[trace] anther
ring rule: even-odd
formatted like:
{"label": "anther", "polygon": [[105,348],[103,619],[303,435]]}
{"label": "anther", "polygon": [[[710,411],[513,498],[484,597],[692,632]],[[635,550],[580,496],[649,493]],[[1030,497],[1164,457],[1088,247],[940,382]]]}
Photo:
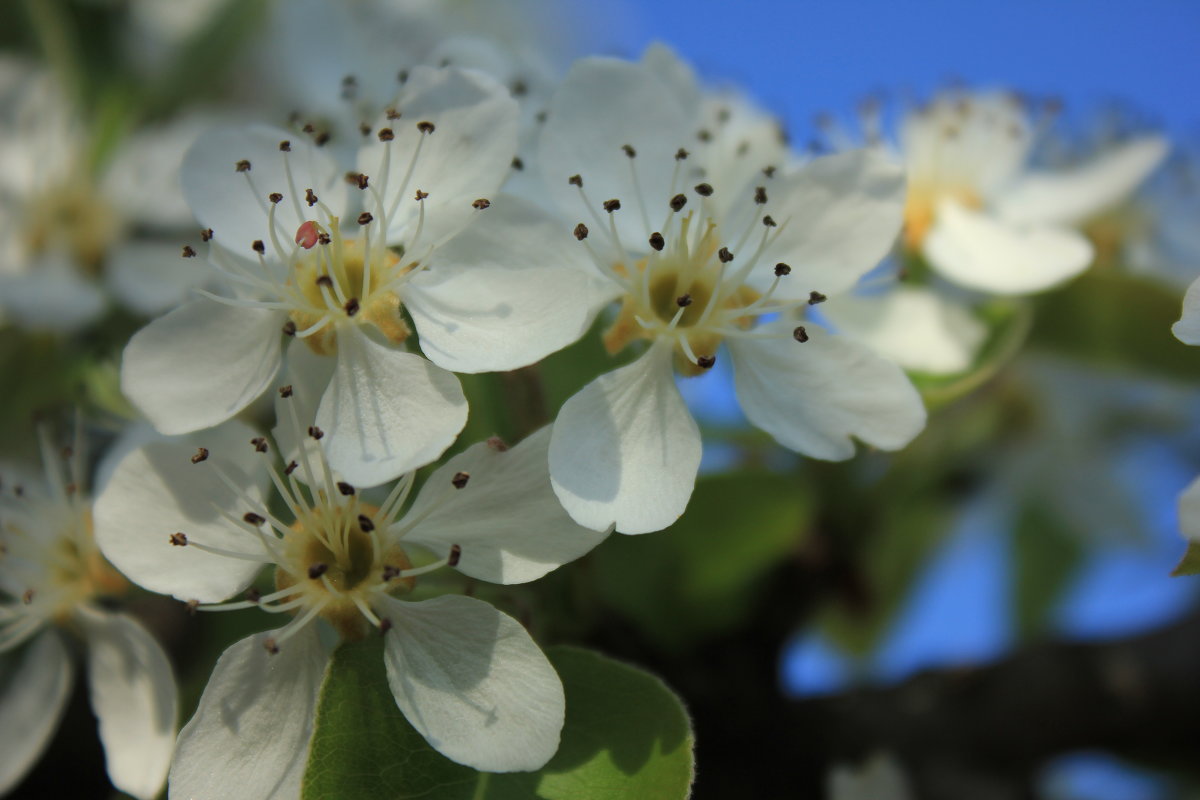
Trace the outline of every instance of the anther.
{"label": "anther", "polygon": [[315,440],[319,440],[324,437],[324,432],[317,426],[309,426],[307,432],[309,436]]}
{"label": "anther", "polygon": [[684,308],[689,306],[694,302],[690,294],[686,293],[676,298],[675,302],[678,307]]}
{"label": "anther", "polygon": [[373,215],[368,212],[362,212],[357,219],[358,224],[362,225],[366,225],[373,221]]}
{"label": "anther", "polygon": [[365,533],[370,533],[376,528],[372,520],[367,516],[361,513],[357,518],[360,530]]}
{"label": "anther", "polygon": [[192,464],[197,464],[206,460],[209,455],[208,449],[203,447],[199,447],[194,455],[190,459]]}
{"label": "anther", "polygon": [[694,189],[698,194],[704,197],[710,197],[713,193],[713,187],[707,183],[700,183],[695,186]]}
{"label": "anther", "polygon": [[648,242],[652,248],[657,251],[662,251],[665,246],[665,240],[663,236],[660,232],[655,232],[650,235]]}
{"label": "anther", "polygon": [[195,599],[190,599],[185,604],[189,616],[195,616],[197,610],[199,606],[199,600]]}
{"label": "anther", "polygon": [[435,131],[435,127],[434,123],[427,121],[422,121],[417,123],[417,130],[423,134],[431,134]]}
{"label": "anther", "polygon": [[421,190],[422,189],[417,189],[415,193],[415,200],[419,202],[429,197],[429,193]]}
{"label": "anther", "polygon": [[188,539],[185,533],[181,532],[177,532],[169,535],[169,541],[172,546],[186,546],[188,543]]}
{"label": "anther", "polygon": [[355,494],[355,487],[348,483],[340,480],[336,485],[340,493],[345,496],[351,496]]}
{"label": "anther", "polygon": [[267,637],[263,642],[263,646],[270,655],[277,655],[280,651],[279,647],[276,641],[273,637]]}
{"label": "anther", "polygon": [[791,268],[788,264],[781,262],[775,265],[774,274],[778,277],[786,276],[790,274]]}
{"label": "anther", "polygon": [[636,157],[636,150],[632,146],[628,144],[624,144],[621,148],[625,155],[631,159]]}
{"label": "anther", "polygon": [[765,204],[768,200],[765,188],[766,187],[760,186],[755,188],[754,201],[757,204]]}
{"label": "anther", "polygon": [[709,142],[712,140],[712,136],[711,132],[705,129],[702,129],[697,132],[697,138],[702,142]]}
{"label": "anther", "polygon": [[389,120],[395,120],[401,118],[401,113],[395,108],[393,107],[386,110],[386,118]]}
{"label": "anther", "polygon": [[278,389],[279,394],[281,398],[289,398],[293,396],[293,385],[284,385]]}
{"label": "anther", "polygon": [[252,586],[244,592],[243,596],[247,602],[254,603],[258,603],[261,599],[261,592],[256,588]]}
{"label": "anther", "polygon": [[287,320],[282,327],[283,334],[287,336],[295,336],[297,332],[297,328],[296,323],[292,320]]}
{"label": "anther", "polygon": [[379,130],[377,135],[380,141],[385,142],[391,141],[395,139],[394,131],[389,128],[383,128]]}
{"label": "anther", "polygon": [[263,240],[255,240],[252,244],[252,249],[261,255],[265,253],[265,246]]}
{"label": "anther", "polygon": [[762,219],[762,223],[767,227],[776,227],[776,223],[772,216],[768,215],[764,215]]}
{"label": "anther", "polygon": [[547,112],[544,110],[535,113],[535,121],[539,124],[544,123],[548,117]]}
{"label": "anther", "polygon": [[390,565],[385,565],[382,571],[382,579],[386,582],[397,578],[402,570],[398,567]]}
{"label": "anther", "polygon": [[243,521],[251,525],[259,526],[265,523],[266,519],[257,513],[251,512],[246,512],[243,516]]}
{"label": "anther", "polygon": [[517,79],[512,82],[510,89],[510,93],[515,97],[522,97],[528,93],[528,86],[524,80]]}
{"label": "anther", "polygon": [[311,249],[319,241],[320,231],[315,221],[310,220],[301,224],[298,228],[295,237],[295,242],[305,249]]}
{"label": "anther", "polygon": [[718,258],[723,263],[728,263],[734,259],[734,256],[727,247],[721,247],[718,252]]}
{"label": "anther", "polygon": [[361,308],[359,300],[356,298],[351,298],[344,304],[343,308],[346,314],[351,317],[355,316]]}
{"label": "anther", "polygon": [[192,258],[197,255],[196,251],[189,245],[184,245],[182,248],[182,258]]}
{"label": "anther", "polygon": [[514,157],[512,160],[511,165],[513,169],[520,171],[524,169],[524,163],[522,159],[518,157]]}
{"label": "anther", "polygon": [[568,184],[571,185],[582,188],[583,182],[581,175],[577,174],[568,177]]}
{"label": "anther", "polygon": [[306,124],[302,127],[302,131],[307,134],[311,134],[315,133],[315,127],[311,122]]}
{"label": "anther", "polygon": [[200,232],[201,241],[206,242],[210,241],[213,237],[213,229],[207,228]]}
{"label": "anther", "polygon": [[669,205],[672,210],[676,212],[680,211],[687,203],[687,199],[685,195],[681,193],[676,195],[670,200]]}
{"label": "anther", "polygon": [[452,485],[457,489],[462,489],[466,487],[470,478],[470,474],[464,471],[460,471],[455,473],[451,480]]}
{"label": "anther", "polygon": [[251,164],[249,160],[241,159],[236,164],[236,172],[246,172],[251,170]]}
{"label": "anther", "polygon": [[508,450],[509,446],[504,440],[497,436],[491,436],[486,441],[487,448],[497,452],[504,452]]}
{"label": "anther", "polygon": [[283,199],[283,194],[276,192],[274,192],[268,195],[269,201],[273,204],[279,204]]}
{"label": "anther", "polygon": [[31,604],[34,597],[35,593],[33,589],[27,589],[22,595],[22,600],[23,604],[27,605]]}
{"label": "anther", "polygon": [[299,467],[298,462],[292,459],[284,469],[284,475],[289,476]]}
{"label": "anther", "polygon": [[798,342],[803,343],[808,341],[809,337],[804,326],[797,326],[793,332],[793,338]]}
{"label": "anther", "polygon": [[621,208],[621,204],[619,200],[614,198],[606,201],[603,203],[603,207],[606,212],[612,213]]}
{"label": "anther", "polygon": [[462,549],[460,545],[456,544],[453,544],[450,549],[447,561],[448,566],[452,567],[456,567],[460,561]]}
{"label": "anther", "polygon": [[774,177],[777,168],[772,165],[763,168],[762,171],[765,177],[770,178]]}
{"label": "anther", "polygon": [[385,634],[392,629],[393,623],[387,618],[381,618],[379,628],[381,634]]}
{"label": "anther", "polygon": [[279,150],[282,152],[291,152],[291,144],[289,140],[284,140],[279,143]]}
{"label": "anther", "polygon": [[697,356],[697,365],[703,369],[711,369],[715,364],[716,360],[716,356]]}
{"label": "anther", "polygon": [[319,147],[321,147],[328,143],[331,137],[331,133],[324,131],[314,137],[314,143]]}
{"label": "anther", "polygon": [[326,233],[321,233],[318,237],[318,243],[322,245],[328,245],[332,242],[330,235]]}
{"label": "anther", "polygon": [[269,451],[269,447],[266,438],[260,436],[252,438],[251,443],[254,447],[255,451],[261,453],[265,453]]}
{"label": "anther", "polygon": [[676,152],[674,157],[676,161],[684,160],[690,155],[688,151],[681,147]]}
{"label": "anther", "polygon": [[305,194],[305,200],[309,207],[314,206],[318,201],[318,197],[311,188],[307,188]]}
{"label": "anther", "polygon": [[328,565],[324,563],[314,563],[308,567],[307,573],[309,578],[314,580],[318,579],[328,571]]}
{"label": "anther", "polygon": [[329,288],[333,287],[333,279],[328,275],[323,274],[317,277],[315,281],[316,285],[320,287],[321,286]]}
{"label": "anther", "polygon": [[574,235],[577,240],[582,241],[587,238],[589,231],[587,227],[584,223],[580,222],[574,227]]}
{"label": "anther", "polygon": [[815,305],[825,301],[827,296],[815,290],[810,291],[808,302],[809,305]]}
{"label": "anther", "polygon": [[400,70],[397,74],[397,81],[402,84],[406,83],[408,79],[409,75],[408,70]]}
{"label": "anther", "polygon": [[491,204],[489,200],[484,198],[479,198],[472,202],[472,207],[478,210],[482,210],[488,208]]}

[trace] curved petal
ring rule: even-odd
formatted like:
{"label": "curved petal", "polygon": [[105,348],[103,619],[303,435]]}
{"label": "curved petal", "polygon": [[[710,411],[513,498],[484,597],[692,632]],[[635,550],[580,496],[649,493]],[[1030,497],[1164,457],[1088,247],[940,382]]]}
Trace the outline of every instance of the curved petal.
{"label": "curved petal", "polygon": [[[293,241],[297,228],[306,218],[305,190],[311,188],[336,215],[342,213],[346,203],[346,186],[342,171],[329,155],[312,144],[307,137],[264,125],[252,125],[243,127],[221,127],[209,131],[199,137],[184,157],[181,173],[183,193],[196,216],[204,226],[214,230],[214,242],[238,255],[250,255],[253,241],[261,240],[270,245],[268,218],[269,194],[277,192],[285,198],[276,207],[276,234],[286,247]],[[284,140],[290,143],[291,152],[283,153],[279,147]],[[239,161],[249,161],[249,170],[238,171]]]}
{"label": "curved petal", "polygon": [[[439,243],[467,225],[475,213],[472,202],[495,195],[509,172],[517,149],[518,108],[507,89],[483,73],[449,67],[437,69],[420,66],[412,70],[393,107],[402,115],[397,120],[383,120],[378,127],[392,129],[394,138],[385,143],[375,138],[359,151],[358,170],[370,176],[389,206],[398,199],[397,213],[388,217],[388,244],[404,244],[413,251],[413,236],[423,203],[424,211],[422,242]],[[417,124],[434,123],[432,133],[422,133]],[[417,189],[429,194],[421,203],[413,199]]]}
{"label": "curved petal", "polygon": [[670,347],[656,344],[636,361],[595,379],[564,404],[555,423],[549,449],[549,463],[553,489],[574,521],[594,530],[606,530],[615,525],[617,531],[630,534],[656,531],[671,525],[684,511],[693,489],[701,455],[700,432],[674,383]]}
{"label": "curved petal", "polygon": [[1198,279],[1189,286],[1184,299],[1181,319],[1174,324],[1172,329],[1174,334],[1180,341],[1192,345],[1200,345],[1200,279]]}
{"label": "curved petal", "polygon": [[1196,478],[1185,490],[1179,498],[1179,514],[1180,528],[1184,536],[1189,540],[1200,542],[1200,478]]}
{"label": "curved petal", "polygon": [[923,429],[927,416],[919,394],[901,369],[864,346],[809,326],[807,343],[799,343],[792,338],[789,325],[780,321],[759,329],[765,332],[774,329],[782,335],[774,339],[732,339],[728,344],[734,368],[735,390],[748,419],[788,448],[812,457],[827,460],[842,460],[854,456],[853,436],[868,444],[887,450],[901,449]]}
{"label": "curved petal", "polygon": [[773,280],[775,264],[782,261],[793,269],[777,290],[780,297],[805,298],[813,289],[831,295],[847,290],[879,263],[892,247],[901,228],[905,198],[905,173],[899,163],[874,148],[839,153],[814,160],[768,187],[769,203],[764,207],[778,224],[776,237],[759,258],[759,267],[750,279],[764,289]]}
{"label": "curved petal", "polygon": [[1057,173],[1027,173],[993,201],[998,214],[1008,222],[1074,225],[1118,203],[1133,192],[1164,160],[1169,150],[1169,145],[1165,137],[1147,136],[1117,146],[1077,168]]}
{"label": "curved petal", "polygon": [[100,738],[104,746],[109,777],[115,787],[142,800],[155,800],[164,784],[174,748],[178,712],[175,681],[168,658],[154,638],[131,617],[83,607],[76,613],[87,639],[90,695],[92,707],[99,721]]}
{"label": "curved petal", "polygon": [[35,639],[24,653],[20,664],[8,678],[0,694],[0,719],[5,720],[0,729],[0,795],[7,793],[19,783],[41,755],[58,726],[72,685],[73,669],[69,656],[59,634],[50,629]]}
{"label": "curved petal", "polygon": [[1020,295],[1044,290],[1073,278],[1089,266],[1093,256],[1092,245],[1080,234],[1067,228],[1014,226],[948,200],[940,204],[935,223],[924,241],[923,250],[931,265],[947,278],[967,288],[1004,295]]}
{"label": "curved petal", "polygon": [[581,337],[592,321],[588,256],[563,226],[535,207],[514,197],[501,197],[470,228],[438,250],[431,258],[429,271],[413,279],[405,293],[405,305],[417,326],[423,352],[433,361],[447,370],[469,373],[512,370],[535,362]]}
{"label": "curved petal", "polygon": [[[532,581],[591,550],[608,535],[575,524],[563,509],[550,484],[548,453],[551,430],[548,426],[532,434],[513,449],[504,451],[491,443],[477,443],[439,468],[425,483],[405,518],[419,521],[404,539],[424,544],[443,558],[452,545],[458,544],[462,549],[457,569],[472,577],[502,585]],[[462,472],[470,479],[460,490],[451,480]]]}
{"label": "curved petal", "polygon": [[390,686],[401,711],[431,746],[452,760],[482,771],[503,772],[539,769],[556,753],[564,718],[565,700],[559,676],[521,624],[482,601],[457,595],[448,595],[415,604],[383,596],[377,608],[394,626],[385,636],[385,664]]}
{"label": "curved petal", "polygon": [[154,242],[132,241],[123,243],[110,254],[104,276],[109,288],[118,301],[135,312],[147,315],[159,314],[185,301],[188,290],[211,283],[214,273],[196,260],[181,258],[179,245]]}
{"label": "curved petal", "polygon": [[226,650],[215,666],[193,718],[181,730],[169,778],[171,798],[221,798],[225,800],[295,800],[299,797],[314,723],[317,699],[328,658],[317,637],[316,626],[311,624],[284,643],[277,654],[269,654],[263,646],[265,635],[260,634],[243,639]]}
{"label": "curved petal", "polygon": [[82,276],[77,265],[64,253],[52,252],[34,261],[24,273],[0,276],[0,308],[7,319],[25,329],[63,333],[75,331],[97,320],[107,307],[107,298],[96,283]]}
{"label": "curved petal", "polygon": [[356,486],[375,486],[437,459],[454,440],[467,421],[467,403],[457,378],[424,358],[376,343],[352,328],[339,335],[337,361],[334,376],[321,401],[315,422],[327,435],[323,440],[330,465]]}
{"label": "curved petal", "polygon": [[237,414],[267,389],[279,368],[284,313],[272,310],[237,307],[203,298],[192,300],[146,326],[133,336],[124,351],[121,373],[121,389],[162,434],[187,433],[216,425]]}
{"label": "curved petal", "polygon": [[[231,422],[197,439],[210,451],[208,461],[191,463],[197,447],[193,442],[155,442],[139,448],[122,459],[93,505],[95,539],[105,557],[130,579],[147,589],[186,600],[217,602],[247,587],[262,564],[213,554],[188,546],[172,546],[171,533],[184,532],[190,541],[244,553],[263,553],[259,540],[249,530],[221,516],[221,510],[239,517],[251,509],[261,514],[262,504],[260,485],[266,479],[250,441],[255,431],[238,422]],[[243,488],[239,494],[219,478],[222,470],[235,486]]]}
{"label": "curved petal", "polygon": [[950,374],[967,370],[987,335],[987,327],[970,313],[967,306],[928,288],[897,285],[885,293],[874,295],[843,295],[831,299],[820,307],[822,316],[834,326],[838,333],[863,343],[879,354],[905,368],[936,374]]}

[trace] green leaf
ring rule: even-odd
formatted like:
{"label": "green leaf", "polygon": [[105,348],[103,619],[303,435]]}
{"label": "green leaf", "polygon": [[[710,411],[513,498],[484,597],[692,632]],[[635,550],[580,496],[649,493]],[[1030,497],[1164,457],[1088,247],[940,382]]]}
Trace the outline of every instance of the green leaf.
{"label": "green leaf", "polygon": [[1184,556],[1170,574],[1174,577],[1187,576],[1200,574],[1200,543],[1188,541]]}
{"label": "green leaf", "polygon": [[1019,634],[1026,636],[1040,632],[1045,624],[1047,615],[1057,603],[1083,556],[1083,549],[1079,536],[1069,528],[1065,520],[1042,503],[1032,503],[1024,508],[1014,523],[1011,534],[1014,554],[1014,601]]}
{"label": "green leaf", "polygon": [[419,797],[440,800],[594,800],[629,797],[686,798],[694,775],[693,742],[689,721],[680,701],[660,680],[638,669],[576,647],[554,647],[545,651],[564,682],[567,710],[560,750],[538,773],[482,774],[451,761],[434,751],[401,714],[387,685],[381,637],[373,636],[359,642],[342,644],[333,654],[318,701],[317,719],[301,796],[306,800],[414,800]]}
{"label": "green leaf", "polygon": [[806,536],[813,503],[807,486],[793,477],[760,471],[700,477],[686,513],[670,528],[649,536],[613,536],[594,553],[593,566],[599,592],[606,603],[638,625],[647,636],[666,649],[680,648],[694,639],[734,628],[753,607],[759,578],[790,553],[796,551]]}

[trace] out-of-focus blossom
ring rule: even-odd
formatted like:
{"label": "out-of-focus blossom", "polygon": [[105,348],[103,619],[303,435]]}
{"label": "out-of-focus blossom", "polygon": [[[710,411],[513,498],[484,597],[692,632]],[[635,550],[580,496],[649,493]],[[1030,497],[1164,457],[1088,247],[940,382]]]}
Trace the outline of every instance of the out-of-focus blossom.
{"label": "out-of-focus blossom", "polygon": [[885,754],[879,754],[857,768],[839,767],[833,770],[829,777],[827,788],[828,796],[833,800],[908,800],[913,796],[903,772],[894,760]]}

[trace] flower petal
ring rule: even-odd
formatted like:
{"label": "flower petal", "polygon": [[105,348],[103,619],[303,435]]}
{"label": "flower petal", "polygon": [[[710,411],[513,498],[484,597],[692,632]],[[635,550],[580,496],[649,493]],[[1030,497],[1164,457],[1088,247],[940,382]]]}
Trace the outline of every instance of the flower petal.
{"label": "flower petal", "polygon": [[901,369],[864,346],[810,325],[807,342],[797,343],[788,332],[790,325],[781,321],[758,330],[781,332],[780,338],[730,340],[728,344],[734,368],[736,394],[748,419],[788,448],[812,457],[827,460],[842,460],[854,456],[852,437],[885,450],[901,449],[923,429],[926,415],[920,396]]}
{"label": "flower petal", "polygon": [[1181,319],[1174,324],[1172,329],[1175,336],[1182,342],[1193,345],[1200,345],[1200,279],[1198,279],[1189,286],[1184,299]]}
{"label": "flower petal", "polygon": [[203,286],[212,280],[214,273],[195,260],[181,258],[179,245],[153,242],[131,241],[120,244],[110,255],[104,277],[109,288],[118,300],[133,311],[147,315],[159,314],[172,308],[185,300],[189,289]]}
{"label": "flower petal", "polygon": [[[510,451],[500,451],[490,443],[478,443],[448,461],[427,480],[405,518],[421,520],[404,539],[424,544],[444,558],[455,543],[463,548],[457,568],[469,576],[494,583],[511,584],[532,581],[591,550],[608,534],[575,525],[562,506],[551,488],[548,465],[548,451],[551,429],[546,427],[532,434]],[[455,489],[451,479],[463,472],[470,477],[466,486]]]}
{"label": "flower petal", "polygon": [[684,511],[693,489],[701,455],[700,432],[674,383],[670,347],[656,345],[634,362],[595,379],[564,404],[555,423],[549,449],[550,474],[555,493],[575,522],[595,530],[606,530],[615,525],[619,532],[633,534],[659,530],[673,523]]}
{"label": "flower petal", "polygon": [[1145,136],[1115,147],[1077,168],[1056,173],[1027,173],[995,199],[995,207],[999,215],[1008,222],[1074,225],[1118,203],[1133,192],[1164,160],[1169,150],[1168,140],[1158,136]]}
{"label": "flower petal", "polygon": [[987,334],[986,326],[970,314],[966,305],[928,288],[899,285],[884,293],[873,295],[840,295],[821,305],[821,313],[840,333],[866,345],[885,358],[905,368],[936,374],[950,374],[963,371],[969,366]]}
{"label": "flower petal", "polygon": [[328,435],[323,439],[328,462],[352,484],[372,487],[435,460],[454,440],[467,420],[467,403],[457,378],[424,358],[382,345],[349,327],[339,336],[336,372],[318,408],[316,423]]}
{"label": "flower petal", "polygon": [[[261,239],[273,254],[268,220],[269,194],[277,192],[285,196],[276,206],[276,234],[284,247],[290,247],[297,229],[308,217],[305,190],[312,188],[324,204],[336,214],[342,213],[346,203],[346,187],[342,171],[328,154],[313,145],[306,137],[262,124],[242,127],[220,127],[202,134],[184,157],[181,174],[184,195],[202,225],[214,231],[214,242],[239,255],[250,255],[252,243]],[[290,143],[290,153],[281,152],[280,145],[285,141]],[[249,161],[249,170],[239,171],[238,162]]]}
{"label": "flower petal", "polygon": [[314,724],[317,699],[328,658],[317,637],[316,626],[311,624],[284,643],[277,654],[270,655],[263,646],[264,635],[251,636],[234,644],[220,657],[207,684],[196,713],[180,732],[169,779],[171,798],[222,798],[226,800],[296,800],[299,796]]}
{"label": "flower petal", "polygon": [[818,158],[768,187],[771,202],[767,207],[779,227],[777,237],[766,248],[751,279],[763,288],[772,282],[776,262],[787,263],[793,270],[777,289],[779,297],[805,297],[814,289],[831,296],[851,287],[889,252],[900,230],[905,198],[905,176],[902,166],[876,149],[861,149]]}
{"label": "flower petal", "polygon": [[[125,456],[94,503],[95,540],[106,558],[129,578],[145,588],[184,600],[219,601],[247,587],[262,565],[258,563],[217,555],[189,546],[172,546],[170,535],[181,531],[193,542],[246,553],[263,552],[255,536],[219,515],[219,509],[238,515],[263,508],[260,486],[265,477],[249,440],[255,435],[253,429],[233,420],[199,438],[209,450],[209,460],[194,465],[191,460],[197,449],[193,442],[153,442]],[[236,485],[244,488],[241,498],[218,478],[217,470],[223,470]]]}
{"label": "flower petal", "polygon": [[59,634],[50,629],[35,639],[24,653],[20,664],[7,679],[0,695],[0,717],[4,722],[0,729],[0,795],[7,793],[19,783],[41,755],[58,726],[72,685],[73,670],[69,656]]}
{"label": "flower petal", "polygon": [[394,626],[385,636],[385,664],[389,683],[399,707],[416,730],[439,752],[453,760],[484,772],[504,772],[540,769],[556,752],[564,719],[565,700],[560,678],[521,624],[482,601],[458,595],[447,595],[413,604],[383,597],[377,608]]}
{"label": "flower petal", "polygon": [[273,310],[236,307],[204,298],[192,300],[146,326],[132,337],[124,352],[121,374],[122,390],[163,434],[181,434],[210,427],[231,418],[257,398],[272,383],[279,366],[284,314]]}
{"label": "flower petal", "polygon": [[967,288],[1004,295],[1017,295],[1041,291],[1066,281],[1084,271],[1091,263],[1093,250],[1086,238],[1071,229],[1045,226],[1016,226],[967,208],[947,199],[940,204],[935,222],[924,242],[924,255],[943,276]]}
{"label": "flower petal", "polygon": [[1200,543],[1200,478],[1196,478],[1185,490],[1179,498],[1179,516],[1180,528],[1184,536],[1191,541]]}
{"label": "flower petal", "polygon": [[[465,227],[476,213],[471,203],[480,198],[491,199],[507,176],[517,149],[518,108],[507,89],[483,73],[452,68],[416,67],[411,72],[394,106],[404,116],[394,121],[383,120],[380,125],[393,131],[394,138],[386,143],[374,139],[359,151],[358,170],[370,176],[389,206],[398,199],[397,213],[388,217],[388,244],[404,244],[413,253],[413,236],[423,204],[425,214],[421,242],[438,243]],[[432,132],[424,133],[416,126],[427,121],[434,125]],[[418,189],[430,195],[420,203],[413,198]],[[418,243],[414,249],[419,258],[423,248]]]}
{"label": "flower petal", "polygon": [[174,748],[178,712],[175,681],[168,658],[154,638],[131,617],[83,607],[76,614],[88,643],[88,667],[91,705],[99,721],[100,738],[104,746],[109,777],[115,787],[142,800],[152,800],[157,797],[165,781]]}
{"label": "flower petal", "polygon": [[511,370],[531,364],[581,337],[590,323],[592,305],[587,254],[561,224],[527,202],[508,196],[496,200],[469,229],[433,254],[429,271],[413,279],[405,293],[405,304],[418,328],[422,350],[431,360],[447,370],[470,373]]}

